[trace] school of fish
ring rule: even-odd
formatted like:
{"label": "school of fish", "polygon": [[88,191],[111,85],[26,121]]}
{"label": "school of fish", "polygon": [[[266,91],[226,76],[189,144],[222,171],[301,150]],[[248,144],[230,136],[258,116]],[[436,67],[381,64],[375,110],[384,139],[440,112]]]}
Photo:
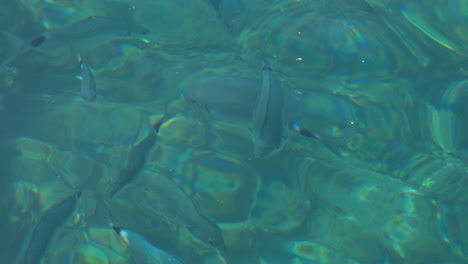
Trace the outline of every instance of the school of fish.
{"label": "school of fish", "polygon": [[[94,218],[84,219],[85,224],[100,223],[115,231],[115,236],[121,240],[130,253],[130,263],[166,264],[173,263],[179,264],[190,263],[173,253],[154,245],[153,240],[144,233],[135,230],[124,221],[115,220],[111,210],[120,210],[114,207],[113,200],[123,199],[129,192],[147,191],[154,194],[154,199],[146,203],[145,209],[137,213],[136,217],[155,212],[152,216],[159,217],[160,221],[184,229],[196,239],[214,251],[223,252],[226,248],[222,229],[201,208],[196,202],[168,176],[161,172],[147,169],[148,156],[158,143],[159,127],[171,118],[165,115],[161,120],[150,128],[142,140],[137,141],[135,136],[134,145],[129,149],[126,164],[114,178],[107,191],[97,194],[100,190],[86,187],[57,202],[37,215],[27,231],[16,259],[17,264],[39,264],[47,255],[55,233],[66,225],[71,225],[71,219],[80,214],[80,201],[90,190],[97,201]],[[256,69],[256,77],[250,78],[201,72],[197,77],[183,80],[181,92],[184,98],[196,103],[206,110],[206,114],[215,116],[244,124],[251,130],[252,155],[258,159],[268,158],[281,151],[287,142],[289,133],[300,131],[302,135],[320,138],[319,132],[313,133],[302,127],[296,130],[292,129],[298,123],[297,113],[303,111],[294,108],[296,100],[289,89],[284,85],[280,74],[265,63],[262,70],[260,63]],[[90,16],[65,26],[48,29],[31,39],[24,39],[6,31],[2,31],[12,48],[10,54],[1,63],[8,64],[31,50],[47,53],[59,49],[71,49],[77,56],[81,73],[80,96],[87,103],[98,103],[106,98],[99,96],[99,76],[90,65],[91,59],[82,57],[89,50],[117,39],[142,37],[148,34],[150,30],[136,23],[132,19],[104,16]],[[210,1],[216,11],[224,14],[222,18],[227,26],[234,30],[235,26],[230,18],[242,9],[237,1],[212,1]],[[340,117],[341,113],[331,111],[331,119],[340,124],[347,123]],[[313,108],[312,112],[317,113],[321,111]],[[313,95],[322,98],[319,94]]]}

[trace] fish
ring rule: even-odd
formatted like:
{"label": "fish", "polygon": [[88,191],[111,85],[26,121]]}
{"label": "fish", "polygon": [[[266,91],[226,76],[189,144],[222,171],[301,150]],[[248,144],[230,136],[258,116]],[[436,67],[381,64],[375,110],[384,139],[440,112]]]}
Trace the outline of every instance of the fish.
{"label": "fish", "polygon": [[240,26],[247,18],[246,14],[248,10],[244,6],[239,0],[211,0],[211,4],[217,14],[222,20],[226,27],[233,33],[237,33],[241,30]]}
{"label": "fish", "polygon": [[122,238],[127,245],[130,251],[131,263],[140,264],[140,263],[149,264],[183,264],[183,262],[176,257],[167,252],[160,249],[153,245],[141,235],[131,230],[113,226],[114,231]]}
{"label": "fish", "polygon": [[46,31],[32,39],[29,43],[30,46],[36,48],[50,48],[65,47],[70,45],[77,48],[94,47],[106,42],[120,38],[126,38],[134,36],[143,36],[149,33],[150,30],[137,24],[131,18],[122,18],[103,16],[90,16],[84,19],[63,27],[54,28]]}
{"label": "fish", "polygon": [[347,148],[348,143],[352,141],[360,130],[359,109],[352,101],[345,97],[340,95],[316,91],[308,90],[301,93],[301,100],[297,102],[296,106],[300,114],[295,119],[293,128],[301,135],[308,138],[312,138],[317,140],[337,156],[341,157],[342,150]]}
{"label": "fish", "polygon": [[140,142],[130,150],[128,157],[128,162],[126,167],[121,171],[110,192],[110,195],[113,196],[125,186],[130,183],[135,176],[142,168],[145,162],[145,157],[147,153],[151,148],[155,144],[157,136],[154,131],[150,131],[146,137]]}
{"label": "fish", "polygon": [[288,102],[288,95],[280,82],[277,78],[275,73],[271,69],[267,63],[263,68],[261,86],[258,92],[257,98],[252,115],[252,141],[254,145],[254,156],[258,158],[264,158],[269,156],[280,150],[284,143],[289,127],[290,106]]}
{"label": "fish", "polygon": [[48,246],[53,237],[55,232],[59,226],[61,226],[72,213],[75,208],[77,201],[81,196],[81,192],[76,192],[63,200],[53,205],[49,208],[30,226],[16,259],[16,264],[28,264],[39,263],[46,252]]}
{"label": "fish", "polygon": [[10,51],[6,58],[3,59],[2,64],[6,64],[12,61],[13,59],[31,49],[36,49],[44,52],[51,51],[55,51],[60,48],[70,48],[84,50],[93,49],[110,41],[118,39],[129,38],[142,37],[150,32],[150,30],[134,22],[132,18],[122,17],[96,16],[90,16],[86,18],[65,26],[49,29],[30,39],[24,39],[4,30],[2,31],[9,43]]}
{"label": "fish", "polygon": [[191,75],[182,81],[180,85],[184,98],[202,106],[211,117],[210,119],[218,119],[243,124],[250,124],[252,117],[252,110],[255,104],[257,91],[261,81],[239,76],[220,75],[202,72]]}
{"label": "fish", "polygon": [[297,104],[300,114],[294,122],[301,127],[301,134],[308,136],[302,133],[305,129],[314,134],[316,138],[327,140],[339,140],[351,137],[355,134],[359,126],[358,110],[354,104],[348,98],[335,94],[308,90],[302,92],[300,100]]}
{"label": "fish", "polygon": [[[297,89],[294,93],[282,88],[274,73],[270,70],[265,69],[263,74],[267,78],[257,79],[251,79],[246,77],[229,75],[221,75],[207,71],[201,71],[190,75],[178,84],[184,98],[202,109],[201,113],[207,115],[208,119],[227,122],[252,127],[252,132],[257,131],[263,124],[256,122],[262,118],[259,103],[261,99],[267,101],[264,91],[269,92],[276,91],[276,95],[267,102],[261,102],[265,104],[271,103],[276,109],[270,111],[276,111],[279,130],[266,132],[286,135],[289,131],[298,133],[303,136],[317,139],[329,145],[346,142],[355,134],[358,128],[357,107],[346,97],[334,94],[312,90]],[[257,146],[258,156],[267,156],[275,152],[274,147],[270,150]],[[269,80],[269,87],[264,87],[262,83]],[[258,115],[254,121],[253,116],[254,108]],[[269,118],[264,110],[265,118]],[[283,108],[284,114],[280,111]],[[281,137],[278,142],[282,142]]]}
{"label": "fish", "polygon": [[197,239],[210,246],[221,250],[225,250],[225,245],[222,231],[217,224],[206,217],[199,209],[188,195],[175,183],[167,177],[158,172],[146,169],[141,175],[137,184],[154,194],[154,199],[146,200],[144,207],[149,208],[148,212],[157,214],[161,214],[171,222],[185,227]]}
{"label": "fish", "polygon": [[90,102],[94,101],[96,97],[96,82],[94,74],[90,68],[87,63],[85,63],[81,57],[78,52],[78,59],[80,64],[81,70],[81,74],[82,76],[80,94],[81,96],[85,101]]}
{"label": "fish", "polygon": [[162,124],[168,120],[170,116],[166,113],[153,127],[145,138],[131,149],[128,156],[128,160],[127,165],[120,173],[118,177],[114,183],[110,191],[110,196],[113,196],[132,181],[143,167],[145,163],[145,157],[150,149],[153,147],[156,142],[157,137],[160,128]]}
{"label": "fish", "polygon": [[111,213],[109,207],[109,202],[111,198],[105,193],[96,190],[94,185],[89,187],[84,187],[77,207],[79,211],[81,216],[83,216],[83,225],[93,226],[110,227],[115,224],[114,218]]}

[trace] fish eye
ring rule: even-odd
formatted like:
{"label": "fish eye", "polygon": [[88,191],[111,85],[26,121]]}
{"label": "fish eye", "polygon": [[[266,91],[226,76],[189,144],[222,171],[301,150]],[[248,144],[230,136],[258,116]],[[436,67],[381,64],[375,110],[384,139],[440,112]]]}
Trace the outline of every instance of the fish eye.
{"label": "fish eye", "polygon": [[208,242],[210,245],[214,245],[215,244],[214,241],[215,240],[209,239]]}
{"label": "fish eye", "polygon": [[357,120],[348,120],[348,126],[352,127],[356,127],[360,125],[359,124]]}

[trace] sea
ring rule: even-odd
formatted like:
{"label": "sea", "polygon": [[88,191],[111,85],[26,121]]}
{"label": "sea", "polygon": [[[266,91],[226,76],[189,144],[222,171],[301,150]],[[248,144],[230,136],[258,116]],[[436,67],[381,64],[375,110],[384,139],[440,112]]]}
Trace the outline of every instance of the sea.
{"label": "sea", "polygon": [[376,264],[468,264],[468,0],[40,0],[0,0],[0,264]]}

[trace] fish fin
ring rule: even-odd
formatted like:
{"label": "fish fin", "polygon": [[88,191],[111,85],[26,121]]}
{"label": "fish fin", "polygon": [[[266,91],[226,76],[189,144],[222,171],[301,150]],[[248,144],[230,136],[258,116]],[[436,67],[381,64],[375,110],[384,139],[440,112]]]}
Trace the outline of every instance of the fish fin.
{"label": "fish fin", "polygon": [[312,132],[311,131],[299,126],[298,124],[294,124],[294,129],[298,132],[303,136],[310,138],[312,138],[320,141],[320,143],[324,146],[330,151],[337,156],[341,158],[342,158],[341,152],[337,146],[331,144],[326,140],[322,138],[318,135]]}
{"label": "fish fin", "polygon": [[165,112],[164,115],[161,120],[156,123],[153,127],[155,130],[157,135],[158,134],[159,134],[160,129],[162,125],[174,117],[175,117],[176,114],[168,112]]}
{"label": "fish fin", "polygon": [[[116,225],[114,219],[112,215],[105,195],[96,191],[92,191],[90,196],[94,201],[94,209],[91,214],[87,215],[84,220],[86,224],[90,224],[94,226],[96,225],[101,226],[112,227]],[[80,210],[85,211],[82,208],[84,205],[80,203]]]}
{"label": "fish fin", "polygon": [[114,225],[112,227],[115,232],[116,232],[119,236],[122,230],[122,228]]}
{"label": "fish fin", "polygon": [[81,54],[81,52],[77,49],[73,49],[73,53],[74,53],[77,59],[80,66],[82,65],[83,61]]}

